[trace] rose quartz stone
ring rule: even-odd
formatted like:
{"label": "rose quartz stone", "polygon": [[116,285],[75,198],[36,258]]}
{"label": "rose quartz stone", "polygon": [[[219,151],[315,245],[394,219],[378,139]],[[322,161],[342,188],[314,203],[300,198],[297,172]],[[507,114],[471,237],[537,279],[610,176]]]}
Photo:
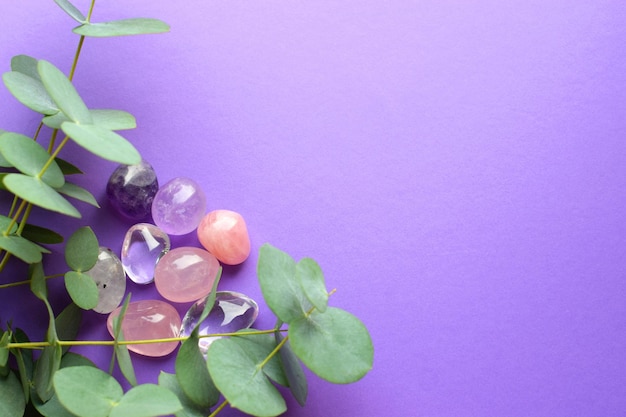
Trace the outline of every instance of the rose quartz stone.
{"label": "rose quartz stone", "polygon": [[250,253],[250,241],[246,224],[243,218],[239,213],[228,210],[216,210],[210,212],[203,217],[198,227],[197,232],[200,243],[222,263],[230,265],[236,265],[241,263],[247,259]]}
{"label": "rose quartz stone", "polygon": [[165,299],[179,303],[194,302],[209,294],[216,278],[220,265],[216,257],[205,250],[194,247],[180,247],[167,252],[159,261],[155,269],[155,284],[158,291]]}
{"label": "rose quartz stone", "polygon": [[[168,303],[158,300],[143,300],[129,303],[122,323],[123,338],[128,341],[158,339],[178,337],[181,321],[178,311]],[[127,345],[129,350],[146,356],[161,357],[170,353],[177,347],[178,342],[160,343]],[[107,328],[112,337],[114,336],[113,327],[113,319],[119,315],[122,307],[118,307],[109,316],[107,322]]]}

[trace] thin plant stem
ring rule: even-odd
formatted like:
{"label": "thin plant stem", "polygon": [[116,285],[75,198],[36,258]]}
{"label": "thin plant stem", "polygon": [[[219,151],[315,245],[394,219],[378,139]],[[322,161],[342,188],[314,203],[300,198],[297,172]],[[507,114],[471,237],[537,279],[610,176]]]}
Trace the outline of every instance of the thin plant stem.
{"label": "thin plant stem", "polygon": [[213,417],[217,415],[220,412],[228,405],[228,400],[224,400],[208,417]]}
{"label": "thin plant stem", "polygon": [[[21,281],[4,284],[0,284],[0,289],[10,288],[19,286],[24,285],[29,285],[31,282],[31,280],[25,280]],[[58,274],[55,274],[47,276],[45,276],[45,279],[50,279],[55,278],[62,277],[65,275],[61,273]]]}
{"label": "thin plant stem", "polygon": [[281,340],[281,341],[267,357],[259,364],[257,366],[258,369],[262,369],[279,351],[286,343],[289,339],[289,335],[286,336],[286,337]]}

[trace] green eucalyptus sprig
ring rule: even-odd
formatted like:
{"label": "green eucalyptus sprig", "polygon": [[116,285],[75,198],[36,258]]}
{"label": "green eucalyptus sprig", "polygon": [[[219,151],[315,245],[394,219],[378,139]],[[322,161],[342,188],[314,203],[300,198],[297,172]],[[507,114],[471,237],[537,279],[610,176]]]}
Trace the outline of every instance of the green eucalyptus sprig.
{"label": "green eucalyptus sprig", "polygon": [[[11,70],[2,76],[5,85],[18,101],[43,116],[33,138],[14,132],[0,131],[0,188],[14,197],[6,217],[0,214],[0,274],[12,255],[30,266],[27,280],[0,283],[0,291],[28,283],[33,294],[45,305],[49,318],[45,340],[31,342],[26,333],[9,322],[0,333],[0,416],[42,415],[47,417],[90,416],[147,417],[174,414],[178,417],[215,416],[229,405],[254,416],[276,416],[286,411],[286,403],[276,386],[286,386],[300,405],[305,405],[308,387],[302,364],[323,379],[342,384],[357,381],[372,368],[373,348],[369,333],[361,321],[345,310],[328,306],[329,296],[321,269],[313,259],[305,258],[297,262],[286,253],[268,244],[261,246],[257,267],[258,279],[265,302],[276,317],[276,327],[265,330],[248,330],[225,334],[199,335],[197,325],[189,337],[125,341],[121,326],[131,295],[126,297],[119,316],[113,319],[113,341],[76,341],[83,311],[94,308],[98,301],[98,289],[89,272],[96,262],[99,249],[97,238],[89,226],[80,228],[67,239],[64,251],[68,272],[45,276],[42,259],[49,251],[44,245],[64,242],[64,234],[28,223],[33,207],[73,217],[80,217],[80,212],[66,197],[99,206],[89,191],[67,180],[68,176],[82,173],[79,168],[60,158],[61,152],[70,140],[102,158],[124,164],[139,163],[141,154],[118,131],[137,127],[134,117],[125,111],[88,108],[72,83],[85,38],[133,35],[166,32],[170,27],[160,20],[141,18],[95,23],[91,21],[95,0],[91,1],[87,15],[67,0],[54,0],[78,25],[73,30],[80,38],[68,77],[50,62],[20,55],[11,59]],[[162,371],[156,384],[138,384],[128,348],[130,344],[173,342],[182,342],[176,356],[174,375]],[[69,351],[76,345],[111,346],[113,351],[108,373],[99,369],[87,358]],[[72,302],[56,316],[48,299],[47,279],[62,276]],[[215,301],[219,276],[206,302],[199,323],[208,315]],[[212,342],[206,357],[201,353],[198,342],[202,337],[223,337]],[[112,375],[116,365],[132,388],[125,392]],[[47,147],[40,143],[43,125],[53,129]]]}

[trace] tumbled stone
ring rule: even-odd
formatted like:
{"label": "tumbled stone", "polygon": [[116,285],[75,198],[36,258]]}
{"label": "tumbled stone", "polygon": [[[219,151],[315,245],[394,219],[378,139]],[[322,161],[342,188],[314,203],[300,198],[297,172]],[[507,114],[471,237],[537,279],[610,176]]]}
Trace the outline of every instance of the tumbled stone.
{"label": "tumbled stone", "polygon": [[147,161],[143,161],[135,165],[120,165],[114,170],[109,179],[106,188],[106,194],[112,206],[121,214],[125,217],[134,220],[141,220],[147,218],[150,214],[153,200],[159,188],[157,177],[153,168]]}
{"label": "tumbled stone", "polygon": [[[254,300],[238,292],[225,291],[216,293],[216,300],[209,314],[201,323],[198,329],[198,335],[205,335],[221,333],[233,333],[237,331],[251,327],[258,315],[258,305]],[[207,301],[206,297],[192,305],[183,318],[180,332],[180,336],[190,336],[194,328],[197,324],[204,309]],[[225,336],[217,336],[213,337],[199,338],[199,348],[205,356],[212,341]]]}
{"label": "tumbled stone", "polygon": [[198,237],[200,242],[205,249],[217,257],[220,262],[230,265],[236,265],[241,263],[247,259],[250,253],[250,241],[246,224],[243,218],[239,213],[228,210],[214,210],[205,215],[202,219],[197,230]]}
{"label": "tumbled stone", "polygon": [[134,282],[140,284],[147,284],[153,282],[155,268],[158,261],[170,248],[170,239],[168,235],[156,226],[148,223],[140,223],[133,226],[127,231],[122,245],[121,254],[121,260],[125,271],[129,278]]}
{"label": "tumbled stone", "polygon": [[183,235],[191,232],[196,229],[206,209],[206,198],[204,193],[200,186],[194,181],[187,178],[179,177],[173,179],[160,188],[153,201],[152,208],[152,216],[155,224],[168,234],[175,235]]}
{"label": "tumbled stone", "polygon": [[159,261],[155,269],[155,284],[158,291],[165,299],[175,302],[182,303],[196,301],[209,294],[217,275],[220,266],[216,257],[205,250],[194,247],[180,247],[167,252]]}
{"label": "tumbled stone", "polygon": [[[123,319],[121,331],[125,340],[129,341],[161,339],[178,337],[181,321],[179,314],[175,308],[166,302],[158,300],[143,300],[129,303]],[[129,350],[146,356],[159,357],[169,354],[177,347],[178,342],[162,342],[164,343],[132,344],[127,345]],[[107,327],[110,334],[114,338],[113,325],[113,319],[120,315],[121,306],[110,314],[107,321]]]}
{"label": "tumbled stone", "polygon": [[114,310],[121,302],[124,296],[126,288],[126,276],[120,259],[109,249],[101,246],[96,264],[91,269],[85,272],[95,281],[99,292],[98,303],[93,310],[99,313],[107,314]]}

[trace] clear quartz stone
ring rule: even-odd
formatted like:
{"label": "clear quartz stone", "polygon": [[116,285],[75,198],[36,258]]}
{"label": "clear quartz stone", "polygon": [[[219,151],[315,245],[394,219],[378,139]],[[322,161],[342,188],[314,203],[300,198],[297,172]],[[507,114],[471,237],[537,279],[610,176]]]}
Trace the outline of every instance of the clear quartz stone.
{"label": "clear quartz stone", "polygon": [[[237,292],[226,291],[216,293],[216,299],[213,307],[206,319],[199,326],[199,335],[205,335],[219,333],[230,333],[249,328],[257,318],[259,309],[257,303],[249,297]],[[190,336],[201,315],[205,307],[207,296],[192,305],[183,318],[179,336]],[[221,337],[200,338],[199,346],[202,353],[206,356],[209,347],[212,341]]]}
{"label": "clear quartz stone", "polygon": [[105,247],[101,247],[96,264],[86,272],[96,283],[99,293],[98,305],[92,310],[102,314],[108,314],[119,306],[124,296],[126,288],[126,276],[120,259],[109,249]]}
{"label": "clear quartz stone", "polygon": [[155,267],[160,258],[170,249],[170,239],[168,235],[156,226],[148,223],[140,223],[133,226],[127,231],[122,245],[121,256],[122,265],[128,276],[133,282],[140,284],[146,284],[151,283],[154,279],[154,275]]}

